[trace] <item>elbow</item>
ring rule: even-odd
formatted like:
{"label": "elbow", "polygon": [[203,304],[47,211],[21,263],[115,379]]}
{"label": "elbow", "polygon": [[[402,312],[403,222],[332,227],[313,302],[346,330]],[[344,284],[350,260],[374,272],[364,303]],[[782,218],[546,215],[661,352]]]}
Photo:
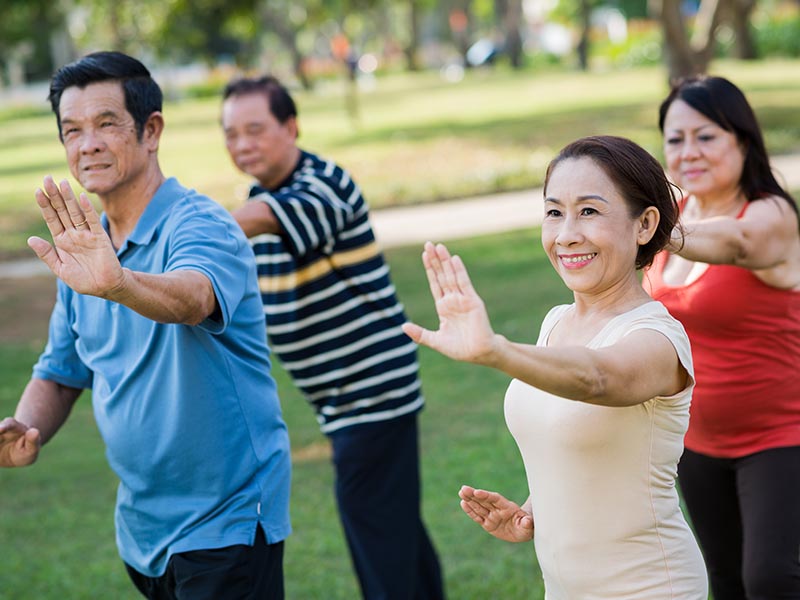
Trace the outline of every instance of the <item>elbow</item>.
{"label": "elbow", "polygon": [[581,372],[577,375],[575,380],[578,384],[582,392],[577,399],[585,403],[601,405],[609,405],[609,378],[607,374],[600,369],[595,368]]}

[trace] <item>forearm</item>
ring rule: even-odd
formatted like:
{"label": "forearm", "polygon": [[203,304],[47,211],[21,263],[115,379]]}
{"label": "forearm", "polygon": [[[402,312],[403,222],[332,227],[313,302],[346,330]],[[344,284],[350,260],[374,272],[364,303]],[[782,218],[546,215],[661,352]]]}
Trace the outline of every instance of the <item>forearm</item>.
{"label": "forearm", "polygon": [[34,378],[28,384],[22,395],[17,407],[14,418],[25,425],[40,430],[42,445],[52,438],[68,417],[75,402],[83,390],[64,386],[48,380]]}
{"label": "forearm", "polygon": [[712,264],[737,264],[747,255],[747,241],[737,220],[729,217],[718,217],[698,221],[683,223],[683,233],[676,230],[670,245],[670,250],[688,260]]}
{"label": "forearm", "polygon": [[271,208],[267,203],[259,200],[250,200],[244,205],[232,211],[232,215],[248,238],[267,233],[279,233],[281,229],[280,225]]}
{"label": "forearm", "polygon": [[105,298],[123,305],[152,320],[163,323],[174,323],[196,325],[210,316],[216,308],[216,297],[210,281],[207,276],[197,271],[183,270],[160,274],[153,274],[138,272],[124,268],[121,284],[106,294]]}

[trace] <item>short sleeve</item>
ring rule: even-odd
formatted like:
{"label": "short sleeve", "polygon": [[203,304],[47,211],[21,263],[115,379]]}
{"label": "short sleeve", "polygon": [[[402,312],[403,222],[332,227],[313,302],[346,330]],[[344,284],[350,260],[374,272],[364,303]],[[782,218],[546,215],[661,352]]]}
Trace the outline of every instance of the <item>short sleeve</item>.
{"label": "short sleeve", "polygon": [[80,359],[76,348],[77,337],[72,326],[73,320],[70,299],[75,292],[69,289],[62,281],[57,280],[57,299],[50,318],[48,340],[46,347],[33,368],[33,377],[52,381],[65,386],[80,389],[91,389],[93,381],[93,374]]}
{"label": "short sleeve", "polygon": [[251,248],[240,228],[226,212],[218,214],[213,209],[184,213],[178,226],[174,227],[170,233],[169,252],[163,272],[183,270],[194,270],[206,275],[212,284],[221,315],[218,320],[207,319],[198,326],[216,334],[224,331],[245,295],[249,277],[255,278],[255,259]]}
{"label": "short sleeve", "polygon": [[262,201],[269,205],[279,223],[289,251],[296,256],[302,256],[315,251],[330,255],[341,232],[345,230],[365,206],[359,189],[345,171],[330,164],[330,174],[309,169],[303,170],[291,184],[272,192],[261,190],[251,196],[250,201]]}

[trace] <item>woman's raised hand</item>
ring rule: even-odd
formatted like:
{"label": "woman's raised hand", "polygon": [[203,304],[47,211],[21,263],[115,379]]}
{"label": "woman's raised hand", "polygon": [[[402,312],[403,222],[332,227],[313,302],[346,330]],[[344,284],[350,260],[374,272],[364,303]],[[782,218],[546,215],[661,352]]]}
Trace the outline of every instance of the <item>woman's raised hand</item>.
{"label": "woman's raised hand", "polygon": [[423,262],[439,320],[439,330],[431,331],[413,323],[406,323],[403,327],[404,332],[416,342],[427,346],[453,359],[484,364],[490,362],[496,338],[491,326],[483,301],[474,290],[465,267],[459,256],[451,256],[445,245],[426,242],[422,256]]}

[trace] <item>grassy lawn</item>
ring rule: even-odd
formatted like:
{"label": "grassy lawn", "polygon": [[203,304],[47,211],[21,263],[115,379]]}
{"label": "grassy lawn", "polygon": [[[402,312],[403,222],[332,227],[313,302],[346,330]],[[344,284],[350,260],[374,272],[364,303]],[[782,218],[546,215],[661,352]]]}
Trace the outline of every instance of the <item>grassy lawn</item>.
{"label": "grassy lawn", "polygon": [[[359,98],[360,118],[356,124],[348,117],[342,88],[336,82],[322,83],[311,93],[297,92],[302,146],[332,157],[352,171],[373,207],[431,201],[527,187],[540,183],[546,165],[556,150],[576,137],[608,132],[632,138],[660,157],[660,141],[656,123],[657,104],[667,91],[664,72],[659,66],[619,71],[581,73],[495,70],[470,72],[459,84],[447,83],[435,73],[381,77],[371,89],[362,90]],[[59,178],[68,177],[62,149],[56,137],[55,122],[43,99],[39,115],[0,110],[0,257],[16,254],[31,256],[23,241],[33,232],[43,231],[31,194],[48,172]],[[226,154],[219,126],[219,99],[171,100],[164,106],[167,125],[161,148],[161,162],[166,173],[230,206],[241,200],[248,180],[236,172]],[[794,76],[800,69],[800,61],[738,62],[716,62],[714,72],[730,77],[746,91],[764,124],[768,146],[773,153],[800,151],[800,79]]]}
{"label": "grassy lawn", "polygon": [[[463,483],[494,489],[522,502],[527,494],[523,465],[503,419],[502,400],[508,378],[491,370],[455,363],[423,348],[421,358],[423,384],[429,404],[421,417],[424,513],[443,563],[449,594],[453,598],[543,598],[543,591],[532,545],[512,545],[491,538],[461,513],[456,492]],[[116,481],[107,466],[87,395],[81,398],[66,426],[44,450],[39,462],[31,468],[0,471],[0,545],[4,562],[0,574],[0,598],[137,598],[117,556],[113,532],[113,509]],[[285,567],[288,599],[350,600],[358,595],[332,498],[332,472],[325,438],[319,432],[311,411],[292,386],[283,370],[275,367],[294,454],[292,517],[295,531],[286,545]],[[535,340],[542,317],[551,305],[570,300],[570,294],[552,270],[541,248],[536,230],[451,242],[450,249],[464,256],[478,290],[484,295],[497,331],[517,340]],[[14,322],[24,319],[35,326],[24,338],[0,345],[0,415],[11,414],[46,335],[47,302],[27,303],[25,295],[48,298],[53,282],[45,278],[38,293],[21,292],[0,305],[1,330],[13,330]],[[411,319],[432,327],[435,317],[417,247],[393,249],[388,255],[395,282]]]}

